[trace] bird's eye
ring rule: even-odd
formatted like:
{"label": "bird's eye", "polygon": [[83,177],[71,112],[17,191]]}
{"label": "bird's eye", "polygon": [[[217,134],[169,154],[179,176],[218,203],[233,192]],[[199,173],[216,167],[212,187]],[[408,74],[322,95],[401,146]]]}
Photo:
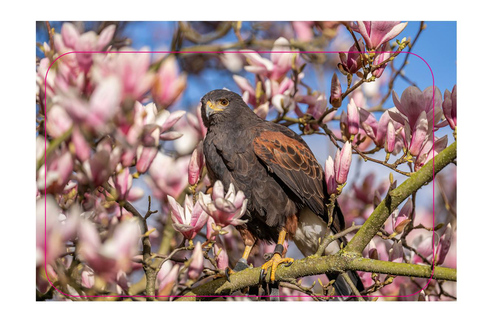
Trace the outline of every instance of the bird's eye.
{"label": "bird's eye", "polygon": [[220,99],[219,101],[221,105],[225,107],[229,105],[229,101],[226,99]]}

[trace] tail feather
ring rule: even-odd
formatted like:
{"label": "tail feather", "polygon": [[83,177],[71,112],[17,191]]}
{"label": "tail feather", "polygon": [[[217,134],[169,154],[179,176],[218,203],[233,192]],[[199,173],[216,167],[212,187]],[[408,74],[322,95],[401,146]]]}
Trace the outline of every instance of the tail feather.
{"label": "tail feather", "polygon": [[[351,287],[340,273],[326,273],[327,277],[331,280],[335,280],[333,285],[335,289],[335,296],[337,296],[337,300],[344,301],[355,299],[358,294],[355,293]],[[358,292],[362,293],[365,289],[361,280],[357,272],[348,270],[346,273],[347,274],[358,291]]]}

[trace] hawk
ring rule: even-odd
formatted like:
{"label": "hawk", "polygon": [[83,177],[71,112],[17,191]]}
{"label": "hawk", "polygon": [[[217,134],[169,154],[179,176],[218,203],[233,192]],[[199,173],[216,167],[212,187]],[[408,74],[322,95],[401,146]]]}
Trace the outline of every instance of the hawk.
{"label": "hawk", "polygon": [[[241,96],[228,90],[213,90],[205,95],[201,100],[202,119],[208,130],[204,140],[203,149],[207,171],[212,184],[219,179],[226,186],[233,184],[236,190],[242,190],[248,200],[246,213],[241,219],[247,219],[246,223],[237,227],[245,245],[245,251],[234,270],[238,271],[247,267],[247,259],[253,246],[258,241],[277,242],[272,258],[262,266],[262,274],[271,268],[270,279],[274,283],[277,266],[282,263],[292,264],[293,259],[285,258],[284,241],[293,240],[301,252],[306,256],[314,254],[319,247],[318,238],[326,236],[328,216],[326,204],[329,199],[323,169],[304,140],[289,128],[260,118],[246,105]],[[336,233],[344,229],[345,224],[341,209],[336,205],[333,214],[333,221],[330,228],[332,233]],[[336,291],[341,295],[351,295],[352,291],[343,278],[336,274],[326,274],[331,278],[336,278],[335,285]],[[324,253],[331,254],[340,249],[340,240],[329,245]],[[363,286],[357,274],[351,273],[352,281],[363,291]]]}

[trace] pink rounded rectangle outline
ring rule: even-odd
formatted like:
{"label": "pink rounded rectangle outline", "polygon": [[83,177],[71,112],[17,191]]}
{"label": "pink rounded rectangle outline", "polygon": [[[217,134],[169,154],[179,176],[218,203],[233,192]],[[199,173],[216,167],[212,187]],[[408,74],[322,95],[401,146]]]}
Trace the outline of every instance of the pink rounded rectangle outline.
{"label": "pink rounded rectangle outline", "polygon": [[[112,53],[128,53],[163,54],[218,54],[254,52],[261,54],[266,53],[320,53],[329,54],[350,53],[347,51],[313,51],[291,50],[262,50],[258,51],[250,49],[242,50],[214,51],[119,51],[71,51],[64,53],[58,57],[51,63],[46,72],[44,81],[45,87],[45,107],[47,104],[47,77],[51,67],[62,57],[71,54],[77,53],[96,54],[101,53],[105,54]],[[194,297],[200,298],[237,297],[249,297],[246,295],[209,295],[205,296],[197,295],[102,295],[74,295],[62,292],[54,286],[48,275],[46,262],[47,248],[46,225],[46,188],[44,195],[45,201],[45,217],[44,268],[46,277],[51,286],[58,292],[66,296],[78,298],[107,297],[115,297],[119,298],[138,297],[146,298],[149,297],[162,298],[169,297],[167,298]],[[427,287],[433,278],[435,265],[432,265],[432,273],[429,278],[427,284],[416,292],[408,295],[364,295],[363,297],[377,298],[384,297],[409,297],[417,294]],[[419,58],[426,64],[430,71],[432,78],[432,86],[435,87],[435,80],[433,71],[427,61],[417,54],[410,52],[401,51],[399,54],[411,54]],[[304,298],[306,295],[254,295],[258,298],[269,297],[288,298]],[[435,213],[435,174],[433,174],[432,186],[433,190],[433,198],[432,203],[433,207],[432,214],[432,225],[434,225]],[[432,261],[435,261],[435,237],[432,235],[432,252],[433,256]],[[316,295],[316,297],[336,297],[340,298],[351,297],[360,297],[356,295],[346,296],[334,296]],[[45,136],[45,186],[46,184],[46,159],[47,141]],[[435,124],[433,124],[433,143],[432,150],[435,146]],[[379,51],[376,53],[390,53],[388,54],[398,53],[395,51]],[[432,109],[435,105],[435,91],[433,91]],[[435,157],[432,156],[433,172],[435,172]],[[44,125],[46,130],[47,113],[45,117]],[[349,52],[351,53],[363,53],[365,52]],[[432,229],[432,233],[436,232]],[[434,117],[434,112],[431,116]]]}

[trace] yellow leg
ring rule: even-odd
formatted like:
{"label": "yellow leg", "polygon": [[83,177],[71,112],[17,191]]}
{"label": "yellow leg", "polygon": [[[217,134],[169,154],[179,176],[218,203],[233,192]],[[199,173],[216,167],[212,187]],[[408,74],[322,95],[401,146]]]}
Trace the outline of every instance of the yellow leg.
{"label": "yellow leg", "polygon": [[247,260],[250,254],[251,250],[253,246],[246,245],[245,248],[244,252],[242,256],[243,259]]}
{"label": "yellow leg", "polygon": [[[279,264],[284,263],[290,264],[293,263],[294,259],[290,258],[282,258],[282,254],[276,251],[270,260],[263,264],[261,268],[262,269],[262,273],[266,274],[269,268],[271,268],[271,273],[270,278],[271,282],[275,282],[275,274]],[[277,245],[283,245],[286,235],[286,230],[282,229],[279,234]]]}

